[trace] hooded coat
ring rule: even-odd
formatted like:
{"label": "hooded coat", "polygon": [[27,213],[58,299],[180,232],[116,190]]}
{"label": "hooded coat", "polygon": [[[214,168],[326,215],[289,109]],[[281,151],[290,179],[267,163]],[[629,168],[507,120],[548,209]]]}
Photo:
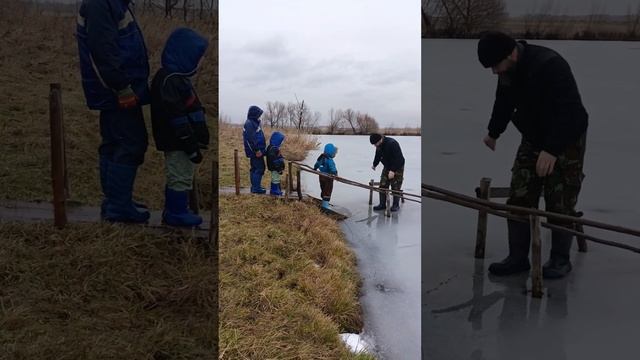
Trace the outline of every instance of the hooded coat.
{"label": "hooded coat", "polygon": [[279,132],[274,132],[271,136],[269,145],[266,150],[267,164],[268,170],[281,172],[285,169],[285,164],[284,157],[281,155],[280,148],[285,138],[285,135]]}
{"label": "hooded coat", "polygon": [[263,110],[257,106],[254,105],[249,108],[247,117],[243,129],[243,142],[246,156],[250,158],[255,157],[258,151],[264,154],[266,146],[264,134],[260,124],[260,119],[259,119],[263,112]]}
{"label": "hooded coat", "polygon": [[198,65],[208,46],[208,41],[191,29],[179,28],[174,31],[168,39],[162,54],[162,68],[155,74],[151,88],[152,98],[151,107],[153,134],[157,149],[161,151],[176,151],[181,150],[191,154],[196,152],[201,148],[206,148],[209,143],[209,133],[205,117],[205,111],[189,78],[197,72]]}
{"label": "hooded coat", "polygon": [[95,110],[113,110],[118,108],[117,92],[130,86],[137,96],[141,106],[149,103],[149,96],[148,79],[150,74],[147,51],[141,31],[129,6],[131,0],[83,0],[77,18],[76,35],[79,53],[82,84],[88,108]]}
{"label": "hooded coat", "polygon": [[318,157],[316,162],[314,165],[314,170],[318,170],[321,172],[334,175],[337,175],[337,169],[335,163],[333,159],[336,156],[338,148],[330,143],[325,145],[323,154]]}
{"label": "hooded coat", "polygon": [[385,169],[396,172],[404,168],[405,163],[405,159],[402,152],[401,148],[399,144],[395,139],[385,136],[381,145],[377,147],[373,162],[373,166],[377,166],[381,161]]}

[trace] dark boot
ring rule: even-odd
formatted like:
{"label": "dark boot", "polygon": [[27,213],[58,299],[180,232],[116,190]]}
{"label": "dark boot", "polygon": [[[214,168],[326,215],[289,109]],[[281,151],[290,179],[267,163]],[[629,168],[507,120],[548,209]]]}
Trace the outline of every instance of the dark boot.
{"label": "dark boot", "polygon": [[258,194],[264,194],[266,193],[266,189],[261,186],[262,174],[256,172],[252,172],[250,177],[251,183],[251,193]]}
{"label": "dark boot", "polygon": [[107,221],[116,222],[139,223],[146,223],[150,216],[149,211],[140,211],[134,205],[132,199],[132,191],[138,166],[134,166],[108,162],[106,183],[107,187],[106,195],[108,196],[108,201],[103,205],[102,218]]}
{"label": "dark boot", "polygon": [[373,210],[378,211],[387,209],[386,208],[386,194],[381,192],[379,192],[379,197],[380,201],[379,205],[373,207]]}
{"label": "dark boot", "polygon": [[530,265],[528,257],[530,241],[530,231],[529,224],[510,220],[508,220],[508,230],[509,256],[500,262],[492,263],[489,267],[489,271],[493,274],[499,276],[504,276],[527,271],[530,269]]}
{"label": "dark boot", "polygon": [[557,231],[552,231],[552,246],[550,258],[543,266],[543,277],[549,279],[558,279],[567,275],[572,269],[572,265],[570,261],[570,251],[573,239],[573,235],[571,234]]}
{"label": "dark boot", "polygon": [[280,183],[271,183],[270,195],[277,196],[281,196],[283,195],[281,190]]}
{"label": "dark boot", "polygon": [[162,215],[164,224],[175,226],[192,227],[200,225],[202,222],[202,218],[198,215],[192,213],[188,208],[188,191],[176,191],[169,188],[165,188],[165,208]]}
{"label": "dark boot", "polygon": [[393,196],[393,203],[391,208],[390,209],[391,212],[395,212],[399,210],[399,206],[400,198],[401,197]]}

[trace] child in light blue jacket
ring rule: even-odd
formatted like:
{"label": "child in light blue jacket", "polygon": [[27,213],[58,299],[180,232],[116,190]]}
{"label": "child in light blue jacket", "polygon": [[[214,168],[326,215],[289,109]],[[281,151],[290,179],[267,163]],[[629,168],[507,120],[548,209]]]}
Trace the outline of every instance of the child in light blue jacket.
{"label": "child in light blue jacket", "polygon": [[[333,175],[337,175],[338,173],[334,160],[333,160],[337,153],[338,149],[337,147],[330,143],[325,145],[323,153],[318,158],[314,166],[314,170],[318,170],[323,173]],[[325,176],[319,176],[319,180],[321,189],[322,208],[328,210],[329,208],[329,203],[333,188],[333,179]]]}

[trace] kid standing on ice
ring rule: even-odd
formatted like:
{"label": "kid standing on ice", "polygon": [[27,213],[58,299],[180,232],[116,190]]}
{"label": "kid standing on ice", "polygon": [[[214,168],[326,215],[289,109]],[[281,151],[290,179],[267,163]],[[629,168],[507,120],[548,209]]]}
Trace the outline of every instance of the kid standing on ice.
{"label": "kid standing on ice", "polygon": [[[318,170],[323,173],[333,175],[337,175],[337,169],[333,158],[337,155],[338,148],[330,143],[325,145],[323,153],[318,158],[314,166],[314,170]],[[321,189],[322,209],[329,210],[329,203],[333,188],[333,179],[328,177],[319,175],[319,180]]]}
{"label": "kid standing on ice", "polygon": [[285,135],[276,131],[270,136],[270,143],[266,150],[267,164],[268,171],[271,171],[271,185],[270,194],[276,196],[280,196],[282,195],[280,183],[281,176],[285,167],[285,160],[280,151],[280,148],[285,138]]}
{"label": "kid standing on ice", "polygon": [[202,218],[188,210],[188,192],[192,187],[195,166],[202,161],[201,149],[205,149],[209,142],[209,134],[205,118],[204,109],[195,91],[190,79],[196,72],[208,46],[208,41],[191,29],[179,28],[172,33],[168,39],[162,54],[162,68],[156,73],[151,86],[152,98],[151,105],[153,134],[157,149],[165,152],[165,173],[166,177],[165,194],[165,206],[162,217],[165,224],[176,226],[196,226],[201,224]]}

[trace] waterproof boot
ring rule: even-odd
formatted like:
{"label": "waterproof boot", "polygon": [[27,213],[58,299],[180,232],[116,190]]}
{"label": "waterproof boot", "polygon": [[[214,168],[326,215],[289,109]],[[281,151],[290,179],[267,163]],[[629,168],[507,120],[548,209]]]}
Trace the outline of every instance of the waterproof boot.
{"label": "waterproof boot", "polygon": [[493,275],[500,276],[504,276],[527,271],[530,269],[530,265],[528,257],[530,241],[530,231],[529,224],[510,220],[508,220],[508,230],[509,256],[500,262],[493,263],[489,266],[489,270]]}
{"label": "waterproof boot", "polygon": [[329,200],[322,200],[321,210],[326,211],[330,210]]}
{"label": "waterproof boot", "polygon": [[393,203],[391,208],[390,209],[391,212],[395,212],[399,210],[399,206],[400,198],[401,197],[393,196]]}
{"label": "waterproof boot", "polygon": [[192,227],[200,225],[202,222],[202,218],[198,215],[192,213],[188,208],[188,191],[176,191],[166,187],[165,190],[165,208],[162,215],[163,221],[166,224],[171,226]]}
{"label": "waterproof boot", "polygon": [[126,165],[111,162],[107,162],[107,177],[105,178],[106,188],[105,194],[107,199],[102,208],[102,218],[106,221],[114,222],[137,223],[146,223],[150,216],[149,211],[141,211],[134,206],[132,199],[132,192],[137,170],[137,166]]}
{"label": "waterproof boot", "polygon": [[282,194],[279,183],[271,183],[271,185],[270,194],[274,196],[281,196]]}
{"label": "waterproof boot", "polygon": [[386,208],[386,194],[381,192],[379,192],[379,197],[380,201],[379,205],[373,207],[373,210],[376,211],[385,210]]}
{"label": "waterproof boot", "polygon": [[266,189],[261,187],[261,184],[262,174],[252,173],[250,178],[251,182],[251,193],[258,194],[264,194],[266,193]]}
{"label": "waterproof boot", "polygon": [[[100,178],[101,188],[103,192],[104,198],[101,204],[101,217],[104,218],[105,210],[107,206],[109,199],[108,172],[109,166],[109,162],[105,156],[100,156],[99,166],[100,174]],[[148,207],[141,203],[132,200],[134,207],[140,212],[148,212]]]}
{"label": "waterproof boot", "polygon": [[572,234],[556,231],[552,231],[552,246],[550,258],[543,266],[543,277],[549,279],[558,279],[567,275],[572,269],[572,265],[570,261],[570,251],[573,238]]}

